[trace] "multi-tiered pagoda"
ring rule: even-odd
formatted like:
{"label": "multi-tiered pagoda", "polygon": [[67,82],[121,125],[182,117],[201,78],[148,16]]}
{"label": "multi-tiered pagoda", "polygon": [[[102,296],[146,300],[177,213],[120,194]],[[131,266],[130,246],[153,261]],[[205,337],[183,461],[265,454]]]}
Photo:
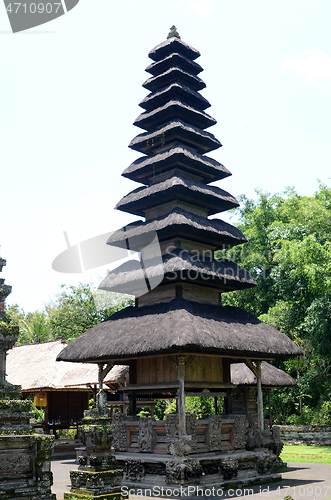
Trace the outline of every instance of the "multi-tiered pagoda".
{"label": "multi-tiered pagoda", "polygon": [[[273,433],[264,429],[261,383],[261,361],[300,355],[301,351],[287,336],[240,309],[222,305],[222,293],[253,287],[257,284],[249,273],[231,261],[214,259],[214,251],[247,242],[244,235],[231,225],[211,216],[238,206],[238,202],[232,195],[210,183],[221,180],[231,174],[226,168],[207,154],[221,146],[220,142],[206,130],[217,122],[205,111],[211,104],[198,92],[206,86],[199,76],[203,68],[195,62],[200,53],[182,40],[173,26],[166,41],[155,47],[148,55],[154,61],[146,69],[151,75],[143,85],[150,92],[139,105],[145,110],[133,123],[145,130],[131,141],[130,147],[143,154],[124,171],[123,175],[144,185],[121,199],[116,208],[145,218],[113,234],[108,244],[142,252],[142,262],[123,266],[108,275],[100,286],[104,289],[136,294],[136,307],[128,307],[86,332],[62,351],[58,360],[99,363],[100,381],[112,363],[129,364],[129,384],[123,389],[130,403],[130,416],[115,415],[114,446],[118,461],[125,467],[127,484],[164,485],[189,484],[222,484],[235,478],[236,482],[272,478],[271,470],[279,444]],[[185,414],[185,399],[187,395],[224,398],[223,414],[215,414],[204,420],[196,420],[195,415]],[[165,421],[136,417],[136,409],[145,400],[177,397],[177,413],[167,416]],[[230,382],[230,365],[244,360],[257,377],[257,398],[252,390],[248,398]],[[160,246],[156,245],[156,233]]]}

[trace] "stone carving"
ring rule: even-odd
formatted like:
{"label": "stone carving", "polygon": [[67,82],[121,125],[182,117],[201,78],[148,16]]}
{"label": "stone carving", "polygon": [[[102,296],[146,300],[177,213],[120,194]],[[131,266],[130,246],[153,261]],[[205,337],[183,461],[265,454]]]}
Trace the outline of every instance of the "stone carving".
{"label": "stone carving", "polygon": [[125,422],[126,416],[121,413],[114,413],[113,416],[112,423],[114,424],[113,439],[113,446],[115,451],[127,451],[128,445],[128,434],[127,427]]}
{"label": "stone carving", "polygon": [[6,454],[0,456],[0,474],[7,474],[14,473],[18,474],[27,473],[32,471],[32,461],[30,455],[10,455]]}
{"label": "stone carving", "polygon": [[221,460],[221,471],[224,480],[229,480],[237,476],[238,470],[238,462],[236,459],[232,458],[225,458]]}
{"label": "stone carving", "polygon": [[261,473],[266,473],[270,472],[272,468],[276,461],[276,457],[273,453],[269,453],[265,452],[266,453],[263,453],[257,457],[256,466],[258,472]]}
{"label": "stone carving", "polygon": [[198,460],[186,459],[180,460],[171,460],[166,463],[166,484],[199,484],[201,479],[202,471],[202,466]]}
{"label": "stone carving", "polygon": [[139,452],[153,453],[152,452],[155,445],[156,438],[156,434],[154,428],[153,423],[156,419],[153,417],[141,417],[139,421],[138,449]]}
{"label": "stone carving", "polygon": [[271,447],[272,452],[276,455],[277,459],[276,458],[277,463],[282,464],[284,463],[280,457],[284,444],[280,436],[280,428],[277,426],[273,426],[272,429],[273,443]]}
{"label": "stone carving", "polygon": [[259,448],[266,448],[271,449],[274,443],[272,433],[269,429],[262,431],[257,431],[253,434],[251,431],[247,444],[247,449],[252,450]]}
{"label": "stone carving", "polygon": [[111,448],[113,437],[113,427],[110,422],[110,414],[106,402],[104,391],[99,391],[97,398],[97,404],[95,409],[84,412],[84,424],[80,429],[81,440],[86,446],[85,454],[79,458],[79,467],[77,471],[70,471],[71,484],[71,488],[70,492],[64,494],[64,499],[74,499],[78,496],[82,498],[100,498],[103,496],[109,496],[120,497],[120,489],[123,476],[123,470],[116,469],[115,460]]}
{"label": "stone carving", "polygon": [[185,436],[175,438],[172,442],[170,446],[170,453],[175,456],[181,457],[186,456],[190,454],[192,450],[191,443],[192,439],[190,435],[183,435]]}
{"label": "stone carving", "polygon": [[[168,453],[171,453],[171,446],[174,442],[178,442],[179,434],[179,415],[174,413],[166,415],[165,425],[166,431],[166,441]],[[188,440],[191,450],[191,451],[195,450],[197,445],[196,438],[196,429],[197,423],[195,414],[186,413],[186,436],[192,436],[189,440],[186,439],[186,443],[178,443],[177,447],[188,445]]]}
{"label": "stone carving", "polygon": [[213,415],[209,417],[207,433],[207,443],[208,451],[217,451],[221,450],[221,435],[222,419],[221,415]]}
{"label": "stone carving", "polygon": [[[122,471],[117,470],[113,470],[97,472],[98,471],[86,473],[86,471],[79,470],[75,471],[71,471],[70,474],[72,490],[85,490],[94,494],[92,495],[101,495],[114,492],[118,492],[122,481]],[[64,498],[70,498],[71,492],[70,494],[66,493]],[[95,497],[90,495],[92,499]]]}
{"label": "stone carving", "polygon": [[145,474],[145,470],[143,464],[142,464],[140,459],[128,459],[125,463],[125,476],[124,476],[126,480],[137,481],[141,481]]}
{"label": "stone carving", "polygon": [[233,429],[233,447],[236,449],[244,449],[246,448],[248,428],[249,427],[248,422],[245,415],[239,415],[241,416],[237,416],[234,420]]}
{"label": "stone carving", "polygon": [[186,413],[186,434],[190,436],[192,436],[191,437],[190,445],[193,452],[196,449],[197,445],[196,437],[197,421],[196,415],[193,413]]}

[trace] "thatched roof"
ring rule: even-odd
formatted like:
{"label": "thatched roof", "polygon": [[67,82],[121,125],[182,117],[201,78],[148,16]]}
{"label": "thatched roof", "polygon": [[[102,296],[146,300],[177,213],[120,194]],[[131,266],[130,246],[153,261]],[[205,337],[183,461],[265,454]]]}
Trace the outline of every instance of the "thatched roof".
{"label": "thatched roof", "polygon": [[226,259],[214,260],[206,258],[203,260],[199,260],[193,255],[182,249],[172,248],[170,253],[162,255],[163,263],[156,262],[152,259],[149,261],[145,261],[145,269],[143,273],[140,263],[136,261],[131,261],[120,266],[107,274],[107,275],[99,286],[99,289],[107,291],[114,291],[136,295],[141,291],[141,286],[146,287],[144,273],[146,273],[148,279],[159,278],[164,283],[168,282],[173,283],[177,282],[186,283],[192,282],[198,284],[209,285],[216,289],[227,290],[235,290],[249,288],[258,285],[249,272],[235,263]]}
{"label": "thatched roof", "polygon": [[211,248],[222,248],[227,245],[233,246],[247,242],[247,240],[240,230],[233,226],[219,219],[209,219],[189,212],[179,207],[175,207],[171,212],[152,220],[142,221],[136,221],[113,233],[106,243],[123,248],[128,247],[133,250],[139,250],[151,242],[151,232],[156,231],[160,241],[174,237],[179,237],[186,238],[206,244],[210,244]]}
{"label": "thatched roof", "polygon": [[151,110],[163,105],[173,99],[178,99],[198,109],[203,110],[211,106],[210,105],[209,101],[201,95],[201,94],[178,82],[174,82],[157,92],[151,93],[142,100],[139,104],[141,107],[147,110]]}
{"label": "thatched roof", "polygon": [[243,357],[250,357],[264,359],[286,358],[301,355],[302,351],[288,337],[271,326],[263,323],[254,316],[238,308],[228,306],[222,307],[196,303],[177,298],[170,302],[141,307],[128,307],[114,314],[107,320],[95,326],[70,343],[58,356],[58,360],[77,362],[87,361],[96,362],[111,360],[126,360],[139,357],[183,352],[192,353],[221,355],[234,358]]}
{"label": "thatched roof", "polygon": [[233,208],[238,207],[239,203],[231,194],[224,190],[215,186],[209,186],[195,180],[179,175],[170,178],[147,187],[140,187],[131,192],[120,200],[116,206],[116,209],[138,215],[144,216],[146,209],[156,206],[171,200],[179,199],[193,203],[198,206],[202,206],[208,209],[208,214],[210,215]]}
{"label": "thatched roof", "polygon": [[169,84],[175,81],[182,83],[189,86],[194,90],[198,91],[204,89],[206,86],[205,82],[197,76],[187,72],[183,70],[179,67],[173,67],[161,74],[147,79],[142,86],[148,90],[153,91],[157,91]]}
{"label": "thatched roof", "polygon": [[212,134],[208,132],[177,119],[154,131],[139,134],[130,142],[129,147],[140,152],[148,154],[152,154],[161,147],[165,147],[171,145],[175,142],[180,143],[191,148],[200,153],[206,153],[216,149],[222,146],[219,140]]}
{"label": "thatched roof", "polygon": [[[98,384],[98,367],[92,364],[76,363],[67,363],[55,361],[57,357],[67,345],[61,341],[52,341],[43,343],[18,346],[8,351],[6,364],[7,372],[7,381],[16,385],[21,385],[23,391],[52,390],[70,390],[67,388],[78,388],[81,390],[87,389],[88,384]],[[105,383],[115,382],[123,377],[128,370],[127,366],[119,365],[115,365],[105,378]]]}
{"label": "thatched roof", "polygon": [[153,48],[148,55],[153,61],[159,61],[163,59],[172,53],[179,53],[193,61],[201,55],[199,51],[180,39],[173,37],[171,37]]}
{"label": "thatched roof", "polygon": [[203,71],[203,68],[199,64],[180,54],[175,52],[171,54],[167,57],[162,58],[160,61],[152,63],[146,67],[145,71],[155,76],[162,73],[170,68],[178,66],[191,73],[196,75]]}
{"label": "thatched roof", "polygon": [[167,150],[148,157],[141,157],[133,162],[130,166],[125,169],[122,175],[136,181],[146,184],[151,184],[151,177],[164,172],[168,171],[172,168],[180,169],[200,177],[203,181],[207,183],[222,179],[231,175],[231,172],[219,162],[209,157],[200,155],[191,149],[179,144],[176,144]]}
{"label": "thatched roof", "polygon": [[[295,386],[296,382],[289,374],[282,370],[277,368],[269,363],[262,361],[261,366],[262,386],[271,388],[291,386]],[[245,363],[235,363],[231,365],[231,382],[234,384],[239,386],[244,385],[257,385],[257,380],[255,376]]]}
{"label": "thatched roof", "polygon": [[177,99],[173,99],[161,106],[149,111],[145,111],[136,118],[133,124],[148,131],[154,130],[155,128],[159,127],[173,119],[176,118],[186,121],[195,126],[204,129],[216,124],[216,120],[208,114],[203,111],[198,110],[188,105]]}

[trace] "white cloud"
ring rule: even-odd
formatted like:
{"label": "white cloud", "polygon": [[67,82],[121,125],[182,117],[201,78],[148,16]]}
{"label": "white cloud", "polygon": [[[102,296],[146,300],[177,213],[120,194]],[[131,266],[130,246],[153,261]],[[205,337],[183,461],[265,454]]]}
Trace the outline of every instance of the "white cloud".
{"label": "white cloud", "polygon": [[243,119],[238,119],[236,125],[239,130],[243,128],[245,124],[245,120]]}
{"label": "white cloud", "polygon": [[310,83],[317,79],[327,80],[331,82],[331,56],[318,50],[313,51],[304,51],[303,56],[297,56],[286,59],[282,62],[281,68],[282,72],[286,69],[290,68],[295,70],[296,74],[304,76]]}
{"label": "white cloud", "polygon": [[201,19],[206,20],[210,18],[214,10],[216,10],[216,4],[214,0],[186,0],[186,2],[187,6],[196,12]]}

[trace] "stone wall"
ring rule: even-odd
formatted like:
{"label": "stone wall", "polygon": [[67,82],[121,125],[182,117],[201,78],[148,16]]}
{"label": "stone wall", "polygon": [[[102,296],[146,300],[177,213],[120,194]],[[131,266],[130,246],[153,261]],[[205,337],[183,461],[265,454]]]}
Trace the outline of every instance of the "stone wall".
{"label": "stone wall", "polygon": [[301,444],[316,445],[331,446],[331,426],[315,425],[303,425],[299,426],[291,425],[282,425],[284,426],[279,426],[281,439],[287,444]]}

